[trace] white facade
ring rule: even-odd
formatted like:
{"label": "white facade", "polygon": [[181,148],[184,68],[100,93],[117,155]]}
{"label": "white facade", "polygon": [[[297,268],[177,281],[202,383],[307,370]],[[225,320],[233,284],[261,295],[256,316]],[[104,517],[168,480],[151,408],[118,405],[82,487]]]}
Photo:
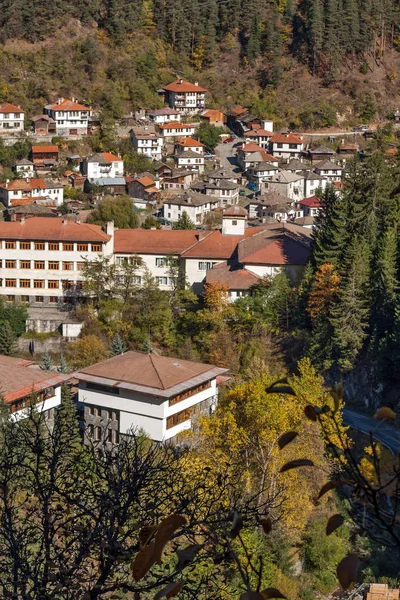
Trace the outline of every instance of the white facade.
{"label": "white facade", "polygon": [[15,171],[18,176],[19,177],[27,179],[34,177],[35,173],[34,166],[34,164],[29,161],[24,161],[20,163],[22,164],[16,164],[15,167]]}
{"label": "white facade", "polygon": [[[202,406],[202,404],[215,405],[217,401],[217,392],[216,377],[210,381],[209,387],[191,395],[187,398],[172,405],[167,398],[141,393],[137,391],[118,387],[119,395],[108,394],[92,389],[90,382],[79,380],[79,401],[85,405],[93,406],[110,409],[118,414],[120,434],[128,434],[134,431],[144,430],[149,437],[156,441],[168,440],[185,430],[190,429],[191,425],[190,409]],[[187,410],[188,417],[178,424],[173,426],[170,425],[169,418]]]}
{"label": "white facade", "polygon": [[[45,412],[58,407],[61,405],[61,386],[53,388],[53,393],[47,397],[44,401],[40,402],[35,405],[35,410],[39,413]],[[11,413],[10,419],[16,422],[28,417],[30,413],[31,409],[29,406],[26,407]]]}
{"label": "white facade", "polygon": [[315,168],[315,171],[329,182],[332,183],[341,181],[343,176],[343,168],[340,166],[332,163],[332,166],[326,167],[323,166],[319,167],[318,164]]}
{"label": "white facade", "polygon": [[256,184],[261,191],[262,188],[262,183],[266,181],[279,172],[278,167],[270,163],[261,163],[258,165],[253,166],[248,169],[247,176],[249,181]]}
{"label": "white facade", "polygon": [[165,201],[163,207],[163,217],[175,223],[182,215],[185,211],[194,224],[201,224],[205,215],[217,208],[219,204],[219,200],[204,195],[205,201],[201,204],[188,203],[183,200],[179,203],[175,201]]}
{"label": "white facade", "polygon": [[204,172],[204,158],[201,154],[195,153],[191,151],[184,151],[175,157],[175,161],[178,169],[197,171],[200,174]]}
{"label": "white facade", "polygon": [[171,137],[175,137],[190,136],[195,134],[196,128],[194,125],[184,124],[177,122],[171,122],[159,128],[160,130],[160,134],[165,138]]}
{"label": "white facade", "polygon": [[63,204],[63,194],[64,190],[62,185],[54,184],[49,180],[43,180],[44,184],[41,183],[36,186],[34,178],[31,177],[26,180],[20,180],[27,185],[19,185],[18,180],[15,180],[11,182],[8,181],[4,184],[0,185],[0,201],[8,208],[13,206],[14,201],[27,199],[31,199],[32,203],[39,199],[47,201],[52,201],[55,206],[59,206]]}
{"label": "white facade", "polygon": [[276,141],[273,136],[270,141],[271,149],[273,155],[282,158],[300,158],[304,145],[302,141],[296,141],[295,137],[292,142],[291,140],[290,133],[285,136],[283,135],[277,136]]}
{"label": "white facade", "polygon": [[132,143],[134,148],[138,153],[143,154],[155,160],[162,160],[163,139],[160,135],[144,130],[145,131],[140,131],[132,129],[130,133]]}
{"label": "white facade", "polygon": [[50,117],[55,121],[56,134],[61,136],[66,135],[87,135],[88,131],[89,119],[92,115],[92,111],[90,107],[86,107],[72,100],[67,100],[63,98],[59,98],[57,102],[53,104],[45,106],[44,113]]}
{"label": "white facade", "polygon": [[315,195],[316,190],[320,187],[323,191],[328,183],[327,179],[321,179],[320,175],[314,178],[310,172],[304,180],[304,198],[306,198]]}
{"label": "white facade", "polygon": [[0,134],[6,134],[22,132],[24,129],[24,112],[18,107],[10,104],[6,104],[0,107]]}
{"label": "white facade", "polygon": [[290,172],[281,171],[270,179],[264,182],[265,191],[277,192],[293,201],[304,199],[304,177]]}
{"label": "white facade", "polygon": [[153,122],[157,125],[163,125],[171,121],[181,121],[181,114],[177,111],[165,112],[164,113],[165,109],[160,109],[159,111],[155,111],[149,115]]}
{"label": "white facade", "polygon": [[122,160],[111,155],[109,159],[106,158],[97,160],[97,154],[84,160],[84,171],[90,181],[92,179],[99,180],[97,179],[118,178],[124,176],[124,164]]}
{"label": "white facade", "polygon": [[121,253],[115,253],[114,260],[116,265],[135,264],[136,260],[139,259],[140,265],[137,269],[136,281],[137,285],[141,285],[146,272],[151,273],[154,277],[157,284],[162,290],[169,290],[173,288],[176,283],[173,279],[173,275],[171,271],[170,261],[175,259],[178,263],[179,255],[149,254],[141,254],[139,253],[134,256]]}

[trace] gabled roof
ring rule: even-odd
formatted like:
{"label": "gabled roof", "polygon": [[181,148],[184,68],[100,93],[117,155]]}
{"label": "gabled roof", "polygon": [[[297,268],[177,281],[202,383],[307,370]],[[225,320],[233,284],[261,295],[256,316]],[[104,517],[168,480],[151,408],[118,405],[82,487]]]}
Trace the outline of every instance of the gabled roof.
{"label": "gabled roof", "polygon": [[234,205],[230,207],[229,207],[223,211],[223,216],[226,217],[247,217],[248,215],[248,211],[243,207],[239,205]]}
{"label": "gabled roof", "polygon": [[103,163],[122,162],[121,158],[111,153],[107,152],[103,152],[101,153],[96,153],[91,155],[86,158],[87,162],[96,163]]}
{"label": "gabled roof", "polygon": [[276,168],[278,167],[270,162],[265,161],[261,161],[254,164],[253,166],[249,167],[249,170],[256,172],[263,171],[267,171],[274,170],[278,169]]}
{"label": "gabled roof", "polygon": [[147,176],[143,176],[143,177],[136,179],[136,181],[145,187],[154,186],[155,184],[154,180]]}
{"label": "gabled roof", "polygon": [[289,229],[284,225],[272,225],[265,230],[260,232],[256,235],[241,241],[238,245],[238,258],[239,262],[244,264],[265,265],[306,265],[311,253],[310,242],[309,236],[301,235],[297,228],[295,231]]}
{"label": "gabled roof", "polygon": [[183,150],[174,155],[174,158],[182,159],[185,158],[194,158],[201,159],[205,160],[203,155],[193,151],[189,149],[190,150]]}
{"label": "gabled roof", "polygon": [[335,151],[325,146],[322,145],[315,148],[309,150],[309,153],[312,154],[324,154],[335,155]]}
{"label": "gabled roof", "polygon": [[315,196],[311,196],[300,201],[299,202],[300,205],[308,207],[319,208],[321,204],[321,199]]}
{"label": "gabled roof", "polygon": [[195,230],[167,230],[121,229],[115,231],[114,238],[114,249],[115,253],[152,254],[179,254],[198,242],[198,232]]}
{"label": "gabled roof", "polygon": [[304,138],[300,136],[290,133],[286,134],[275,134],[269,139],[273,143],[286,143],[301,144],[304,142]]}
{"label": "gabled roof", "polygon": [[32,162],[25,158],[24,158],[20,160],[17,160],[15,163],[16,166],[33,166],[33,162]]}
{"label": "gabled roof", "polygon": [[274,135],[273,132],[261,128],[259,129],[253,130],[245,133],[245,137],[253,138],[264,137],[269,137]]}
{"label": "gabled roof", "polygon": [[85,223],[76,223],[62,218],[40,217],[34,217],[22,222],[0,222],[0,239],[19,240],[73,241],[92,242],[106,242],[110,240],[110,236],[104,233],[98,225],[93,225]]}
{"label": "gabled roof", "polygon": [[244,114],[248,112],[248,108],[243,107],[239,105],[236,105],[230,110],[230,114],[234,116],[244,115]]}
{"label": "gabled roof", "polygon": [[150,116],[167,116],[172,115],[176,116],[180,113],[176,110],[172,108],[168,107],[165,107],[160,109],[155,110],[150,113],[149,112]]}
{"label": "gabled roof", "polygon": [[219,110],[211,109],[207,109],[201,113],[201,117],[209,118],[216,117],[217,117],[222,114],[224,116],[225,116],[223,112]]}
{"label": "gabled roof", "polygon": [[54,119],[50,117],[51,116],[44,114],[40,114],[42,115],[37,115],[31,118],[32,121],[35,122],[41,120],[43,120],[49,122],[55,123]]}
{"label": "gabled roof", "polygon": [[183,79],[178,79],[173,82],[165,86],[163,86],[163,90],[170,91],[178,93],[183,92],[183,93],[190,92],[207,92],[207,90],[195,84]]}
{"label": "gabled roof", "polygon": [[300,180],[300,179],[304,179],[304,176],[300,174],[296,173],[292,173],[291,171],[280,170],[277,174],[272,176],[270,180],[271,182],[280,183],[289,183]]}
{"label": "gabled roof", "polygon": [[181,137],[175,144],[184,147],[204,147],[204,143],[203,145],[199,140],[196,140],[190,137]]}
{"label": "gabled roof", "polygon": [[32,147],[32,152],[33,154],[43,152],[54,153],[58,153],[59,149],[57,145],[35,145],[33,146]]}
{"label": "gabled roof", "polygon": [[0,362],[0,370],[1,392],[5,402],[9,404],[17,400],[27,397],[32,393],[41,391],[47,388],[58,386],[69,379],[71,375],[67,375],[55,372],[29,368],[30,363],[24,365],[22,361],[18,364],[11,364],[3,359],[8,357],[1,357]]}
{"label": "gabled roof", "polygon": [[6,103],[0,106],[0,113],[20,113],[18,114],[24,113],[20,106],[16,106],[12,104],[8,103]]}
{"label": "gabled roof", "polygon": [[253,142],[248,142],[250,143],[245,143],[243,146],[238,148],[238,152],[240,150],[244,152],[250,152],[248,153],[255,152],[261,152],[263,149],[257,144]]}
{"label": "gabled roof", "polygon": [[318,174],[311,170],[304,170],[299,173],[299,174],[303,176],[305,180],[315,180],[324,181],[325,179],[326,178]]}
{"label": "gabled roof", "polygon": [[87,111],[91,110],[91,108],[83,105],[71,100],[67,99],[58,99],[60,100],[52,104],[46,106],[46,109],[52,110],[56,112],[63,111]]}
{"label": "gabled roof", "polygon": [[192,124],[188,124],[182,123],[178,121],[170,121],[168,122],[157,126],[162,130],[175,129],[195,129],[195,126]]}
{"label": "gabled roof", "polygon": [[343,171],[343,167],[329,160],[319,162],[313,167],[317,170],[339,170]]}
{"label": "gabled roof", "polygon": [[223,283],[231,290],[248,290],[260,281],[260,277],[245,269],[236,266],[228,265],[225,261],[215,266],[206,272],[206,283]]}

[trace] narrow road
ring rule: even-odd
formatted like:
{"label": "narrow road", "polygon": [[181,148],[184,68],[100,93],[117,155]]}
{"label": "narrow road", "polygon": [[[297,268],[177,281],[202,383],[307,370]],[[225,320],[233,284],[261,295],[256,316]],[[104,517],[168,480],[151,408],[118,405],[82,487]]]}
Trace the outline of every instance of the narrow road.
{"label": "narrow road", "polygon": [[235,156],[236,152],[236,148],[233,148],[234,144],[241,140],[236,138],[235,141],[226,144],[222,143],[217,145],[215,149],[216,154],[220,160],[221,166],[227,173],[231,173],[233,176],[238,175],[234,171],[238,166]]}
{"label": "narrow road", "polygon": [[343,413],[343,420],[344,424],[356,430],[369,435],[370,432],[373,432],[374,438],[380,442],[395,454],[400,453],[400,432],[394,425],[387,421],[376,420],[372,418],[344,408]]}

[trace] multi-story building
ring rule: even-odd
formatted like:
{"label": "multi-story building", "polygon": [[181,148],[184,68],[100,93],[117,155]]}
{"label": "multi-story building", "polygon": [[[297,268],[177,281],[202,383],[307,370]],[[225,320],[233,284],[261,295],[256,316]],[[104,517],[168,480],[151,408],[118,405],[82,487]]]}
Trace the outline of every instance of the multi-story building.
{"label": "multi-story building", "polygon": [[58,162],[59,153],[59,149],[57,145],[32,145],[32,158],[35,168],[50,168]]}
{"label": "multi-story building", "polygon": [[69,100],[61,97],[55,103],[44,106],[44,114],[48,115],[55,123],[55,129],[56,135],[64,136],[80,136],[88,134],[88,129],[89,119],[92,115],[92,109],[75,101],[75,99]]}
{"label": "multi-story building", "polygon": [[219,198],[189,190],[181,195],[175,195],[167,198],[164,203],[163,208],[163,217],[175,223],[182,215],[185,211],[189,218],[197,225],[202,223],[205,215],[219,206]]}
{"label": "multi-story building", "polygon": [[300,136],[290,133],[286,133],[284,134],[275,134],[271,136],[269,141],[272,154],[277,157],[286,158],[298,158],[300,157],[304,147],[304,138]]}
{"label": "multi-story building", "polygon": [[20,106],[16,106],[12,104],[6,103],[0,106],[0,134],[6,134],[22,132],[24,129],[24,112]]}
{"label": "multi-story building", "polygon": [[196,126],[192,124],[181,123],[178,121],[171,121],[159,126],[160,133],[164,138],[175,137],[190,136],[194,134],[196,130]]}
{"label": "multi-story building", "polygon": [[342,166],[333,162],[330,160],[326,160],[320,162],[316,164],[314,168],[315,172],[326,179],[331,183],[337,182],[341,182],[343,177],[344,170]]}
{"label": "multi-story building", "polygon": [[165,102],[171,107],[182,113],[195,113],[204,109],[206,104],[205,95],[206,97],[207,90],[199,86],[197,80],[194,84],[180,78],[157,91],[164,96]]}
{"label": "multi-story building", "polygon": [[85,259],[93,260],[99,255],[112,257],[112,237],[113,229],[110,224],[107,234],[98,226],[57,218],[36,217],[13,222],[0,222],[0,294],[10,301],[16,300],[36,306],[55,305],[61,302],[71,302],[77,297],[84,296],[82,271]]}
{"label": "multi-story building", "polygon": [[84,407],[86,433],[96,441],[108,441],[112,443],[118,443],[120,435],[127,435],[144,430],[150,438],[156,441],[168,440],[185,430],[191,428],[193,418],[197,415],[211,413],[216,405],[218,393],[217,378],[226,373],[227,369],[201,363],[151,354],[130,351],[85,368],[75,374],[79,382],[79,400]]}
{"label": "multi-story building", "polygon": [[50,204],[56,206],[60,206],[63,202],[63,185],[50,179],[48,179],[30,177],[25,179],[18,179],[11,181],[7,180],[5,184],[0,184],[0,201],[8,208],[36,202]]}
{"label": "multi-story building", "polygon": [[163,107],[165,108],[155,110],[148,114],[150,118],[156,125],[162,125],[171,121],[180,121],[181,116],[178,111],[169,107]]}
{"label": "multi-story building", "polygon": [[162,160],[163,139],[160,135],[150,131],[147,129],[141,129],[133,128],[130,132],[131,141],[136,152],[143,154],[155,160]]}
{"label": "multi-story building", "polygon": [[204,156],[192,150],[184,150],[174,155],[174,160],[176,165],[178,169],[183,169],[186,171],[195,171],[199,174],[203,173],[204,169]]}
{"label": "multi-story building", "polygon": [[191,151],[201,155],[205,154],[204,153],[204,144],[197,140],[190,137],[182,137],[176,141],[175,145],[175,149],[177,153],[185,151]]}
{"label": "multi-story building", "polygon": [[123,177],[124,173],[124,164],[121,158],[108,152],[94,153],[83,160],[82,167],[82,173],[87,176],[89,182],[100,179],[116,178]]}

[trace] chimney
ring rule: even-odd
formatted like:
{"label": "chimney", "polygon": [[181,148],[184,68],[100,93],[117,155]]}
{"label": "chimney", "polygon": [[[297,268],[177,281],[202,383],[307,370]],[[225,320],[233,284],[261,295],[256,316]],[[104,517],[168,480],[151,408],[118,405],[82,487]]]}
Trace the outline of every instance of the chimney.
{"label": "chimney", "polygon": [[6,189],[8,189],[8,186],[10,181],[11,180],[7,179],[5,185]]}
{"label": "chimney", "polygon": [[198,86],[198,81],[195,81],[194,84],[196,86]]}
{"label": "chimney", "polygon": [[203,231],[199,231],[197,235],[199,241],[201,241],[207,237],[207,235],[211,232],[202,230]]}
{"label": "chimney", "polygon": [[180,84],[183,84],[183,80],[182,77],[179,81]]}
{"label": "chimney", "polygon": [[113,236],[114,232],[114,221],[108,221],[106,224],[106,234],[112,236]]}
{"label": "chimney", "polygon": [[58,100],[57,104],[60,105],[64,100],[64,98],[63,97],[59,97]]}
{"label": "chimney", "polygon": [[67,219],[63,219],[62,221],[62,225],[67,225],[68,224],[68,220]]}
{"label": "chimney", "polygon": [[20,219],[20,224],[23,225],[25,224],[25,218],[23,215]]}
{"label": "chimney", "polygon": [[77,224],[81,224],[81,222],[80,218],[77,218],[75,222]]}

